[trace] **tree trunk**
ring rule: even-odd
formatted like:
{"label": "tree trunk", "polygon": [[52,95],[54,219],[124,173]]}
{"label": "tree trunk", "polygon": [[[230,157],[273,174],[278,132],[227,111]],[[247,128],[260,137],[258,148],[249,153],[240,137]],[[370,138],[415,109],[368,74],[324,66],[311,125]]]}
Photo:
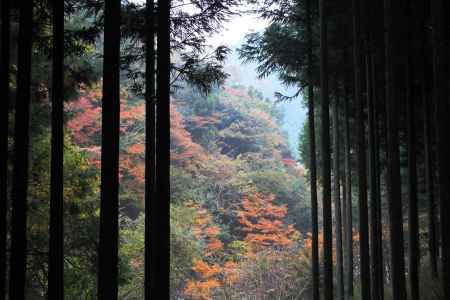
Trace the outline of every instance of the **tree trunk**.
{"label": "tree trunk", "polygon": [[155,168],[156,164],[155,153],[155,108],[155,74],[155,38],[154,5],[154,0],[147,0],[146,5],[146,72],[145,76],[146,82],[145,90],[146,110],[145,122],[146,122],[145,173],[145,299],[152,299],[151,294],[151,279],[155,274],[152,275],[152,264],[157,260],[155,249],[151,245],[152,232],[156,232],[158,228],[152,228],[152,223],[150,219],[153,205],[152,201],[156,201],[155,184]]}
{"label": "tree trunk", "polygon": [[389,219],[392,271],[392,290],[394,299],[402,300],[406,299],[405,282],[404,252],[403,235],[403,222],[401,192],[399,149],[398,114],[398,109],[397,102],[401,101],[403,89],[399,83],[400,74],[398,65],[401,60],[399,53],[399,42],[400,36],[398,27],[402,24],[400,19],[400,10],[402,6],[399,0],[385,0],[386,48],[386,102],[387,126],[387,197],[389,208]]}
{"label": "tree trunk", "polygon": [[[426,196],[428,204],[428,242],[431,273],[434,279],[438,277],[438,269],[437,265],[438,249],[436,226],[436,206],[434,194],[433,165],[433,155],[432,157],[433,150],[431,136],[432,138],[432,130],[431,113],[433,105],[432,97],[429,97],[429,90],[425,87],[423,82],[422,94],[423,102],[424,132],[424,150],[425,170],[426,192]],[[426,80],[424,75],[423,80]]]}
{"label": "tree trunk", "polygon": [[377,169],[378,161],[376,149],[376,125],[375,92],[376,87],[368,82],[374,83],[373,76],[374,71],[373,69],[375,65],[372,62],[372,56],[369,50],[368,57],[366,65],[368,100],[368,132],[369,154],[369,167],[370,189],[370,208],[371,230],[370,240],[371,252],[371,281],[372,291],[371,295],[373,300],[379,300],[383,291],[379,289],[380,287],[380,270],[382,266],[379,261],[379,252],[381,248],[379,244],[379,235],[381,231],[380,207],[378,191],[378,178]]}
{"label": "tree trunk", "polygon": [[419,238],[417,198],[417,188],[416,145],[415,118],[415,97],[413,81],[413,54],[411,53],[413,45],[412,41],[413,35],[412,31],[414,27],[411,4],[411,0],[409,0],[407,8],[408,25],[407,44],[408,42],[407,50],[406,75],[406,99],[407,121],[407,131],[408,173],[408,217],[409,241],[409,281],[410,295],[412,300],[418,300],[419,298]]}
{"label": "tree trunk", "polygon": [[27,202],[28,180],[28,169],[29,161],[28,157],[29,147],[29,128],[31,69],[33,1],[21,2],[20,8],[19,27],[19,49],[17,83],[17,92],[14,140],[13,182],[11,199],[12,203],[11,237],[10,273],[9,300],[24,300],[26,273],[26,251],[27,241],[26,237],[27,223]]}
{"label": "tree trunk", "polygon": [[322,130],[321,134],[322,150],[322,167],[323,173],[322,177],[323,183],[323,228],[324,242],[323,246],[324,250],[324,300],[333,300],[333,283],[332,238],[332,217],[331,194],[331,166],[330,143],[330,125],[329,106],[328,83],[328,55],[327,28],[326,0],[319,0],[320,20],[320,77],[321,99],[321,120]]}
{"label": "tree trunk", "polygon": [[335,99],[333,107],[333,161],[334,165],[333,167],[334,173],[333,191],[335,219],[336,250],[336,282],[337,298],[344,300],[343,268],[342,239],[342,226],[340,190],[340,160],[339,137],[339,114],[338,109],[339,103],[338,86],[338,82],[336,79],[336,84]]}
{"label": "tree trunk", "polygon": [[169,279],[170,259],[169,244],[170,224],[169,220],[170,200],[170,12],[170,0],[158,2],[158,22],[157,45],[157,101],[156,124],[156,171],[155,184],[157,192],[157,196],[152,204],[152,211],[150,217],[151,227],[155,230],[152,235],[151,244],[156,246],[155,261],[152,261],[152,273],[151,277],[152,299],[168,299],[170,294],[169,287]]}
{"label": "tree trunk", "polygon": [[353,13],[354,61],[355,91],[357,131],[357,146],[358,186],[359,221],[360,251],[361,299],[370,299],[370,267],[368,225],[368,213],[367,192],[365,140],[364,108],[362,92],[362,63],[360,30],[361,22],[360,18],[361,14],[361,8],[358,1],[353,0]]}
{"label": "tree trunk", "polygon": [[[379,103],[378,94],[376,62],[376,55],[374,54],[371,61],[372,67],[371,73],[372,89],[372,111],[369,115],[369,119],[371,115],[373,120],[368,120],[372,127],[368,132],[372,131],[373,137],[373,153],[370,154],[374,156],[369,163],[371,168],[370,172],[373,173],[374,178],[371,178],[371,186],[373,186],[375,199],[371,200],[372,239],[371,243],[372,249],[371,253],[372,257],[372,276],[376,277],[372,279],[372,299],[382,300],[384,296],[383,257],[382,234],[381,185],[380,164],[380,140],[378,130],[378,105]],[[369,144],[371,138],[369,136]]]}
{"label": "tree trunk", "polygon": [[120,13],[121,7],[120,0],[105,0],[105,14],[103,78],[102,135],[101,170],[101,199],[100,222],[99,257],[98,290],[98,299],[107,300],[117,299],[118,283],[118,213],[119,199],[118,195],[119,179],[119,140],[120,118]]}
{"label": "tree trunk", "polygon": [[7,178],[8,176],[8,152],[9,116],[9,103],[10,91],[9,87],[10,75],[10,1],[2,1],[1,12],[1,45],[0,80],[1,84],[0,88],[3,99],[0,104],[1,105],[0,112],[1,116],[0,133],[0,300],[4,300],[6,293],[6,261],[7,257],[6,253],[7,249],[7,218],[8,196]]}
{"label": "tree trunk", "polygon": [[63,208],[63,173],[64,147],[63,94],[64,76],[63,72],[64,58],[64,1],[53,0],[53,47],[52,102],[52,113],[51,120],[52,124],[51,151],[51,172],[50,213],[49,252],[48,299],[64,299],[64,230],[63,217],[64,213]]}
{"label": "tree trunk", "polygon": [[436,111],[435,111],[437,135],[437,168],[439,188],[440,220],[442,268],[442,280],[444,296],[446,300],[450,299],[450,221],[448,215],[450,208],[450,198],[449,188],[450,182],[450,174],[449,170],[450,164],[450,159],[448,155],[450,148],[448,138],[448,134],[449,123],[448,118],[450,111],[448,101],[448,77],[447,20],[446,11],[448,3],[442,0],[436,0],[431,2],[433,26],[433,52],[434,92]]}
{"label": "tree trunk", "polygon": [[312,268],[313,300],[320,300],[319,288],[320,284],[319,277],[319,251],[318,214],[317,191],[317,178],[316,174],[317,170],[316,153],[315,130],[314,96],[314,89],[312,81],[313,72],[312,33],[311,10],[311,0],[306,0],[306,21],[308,45],[308,65],[307,69],[308,83],[308,118],[310,153],[310,180],[311,204],[312,226],[312,255],[311,260]]}
{"label": "tree trunk", "polygon": [[349,299],[353,297],[353,225],[353,219],[352,192],[352,177],[351,162],[350,143],[351,145],[350,136],[349,105],[350,97],[348,87],[349,84],[347,80],[346,85],[345,95],[344,114],[344,119],[345,117],[344,126],[345,154],[345,175],[346,205],[347,212],[346,215],[346,242],[345,240],[347,256],[346,262],[347,264],[346,270],[347,278],[347,285],[345,291],[346,299]]}

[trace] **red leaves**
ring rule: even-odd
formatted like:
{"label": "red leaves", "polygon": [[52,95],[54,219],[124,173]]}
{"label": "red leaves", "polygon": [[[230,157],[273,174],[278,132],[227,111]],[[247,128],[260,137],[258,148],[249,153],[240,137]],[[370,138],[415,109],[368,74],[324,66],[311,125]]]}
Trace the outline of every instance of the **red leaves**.
{"label": "red leaves", "polygon": [[266,196],[259,193],[255,193],[251,195],[245,195],[242,202],[242,209],[236,212],[239,218],[239,221],[243,227],[242,231],[247,233],[245,240],[251,246],[254,251],[258,251],[268,247],[287,247],[292,245],[294,236],[297,232],[292,225],[287,225],[282,221],[287,212],[287,205],[277,205],[273,204],[274,199],[274,195],[268,195]]}

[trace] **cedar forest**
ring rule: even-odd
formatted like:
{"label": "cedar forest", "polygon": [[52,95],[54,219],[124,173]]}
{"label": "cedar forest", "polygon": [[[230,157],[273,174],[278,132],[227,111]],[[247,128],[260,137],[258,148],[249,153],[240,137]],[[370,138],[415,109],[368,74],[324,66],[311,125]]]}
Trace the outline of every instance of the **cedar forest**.
{"label": "cedar forest", "polygon": [[[190,300],[273,299],[450,300],[449,147],[447,136],[449,104],[448,98],[450,22],[445,18],[450,6],[446,0],[141,0],[1,0],[0,157],[0,300],[47,299],[157,299]],[[224,24],[249,14],[268,23],[264,30],[248,32],[236,48],[210,44],[210,38],[224,30]],[[272,78],[287,88],[268,96],[229,70],[239,70],[245,64],[254,66],[257,78]],[[285,105],[309,113],[294,144],[285,129]]]}

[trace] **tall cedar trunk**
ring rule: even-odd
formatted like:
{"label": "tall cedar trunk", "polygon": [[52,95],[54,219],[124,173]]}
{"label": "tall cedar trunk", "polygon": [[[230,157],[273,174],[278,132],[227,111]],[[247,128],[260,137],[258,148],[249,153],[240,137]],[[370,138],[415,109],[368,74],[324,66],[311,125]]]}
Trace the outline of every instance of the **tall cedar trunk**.
{"label": "tall cedar trunk", "polygon": [[345,117],[344,125],[345,155],[345,173],[346,207],[347,211],[346,216],[346,239],[345,243],[347,256],[346,263],[347,284],[345,290],[346,299],[353,298],[353,276],[354,278],[353,269],[353,227],[352,184],[351,156],[350,149],[350,124],[349,115],[350,95],[348,85],[349,87],[349,80],[347,80],[345,90],[344,119]]}
{"label": "tall cedar trunk", "polygon": [[336,87],[335,95],[336,93],[333,109],[333,165],[334,174],[333,190],[335,221],[336,249],[336,281],[337,299],[344,299],[343,267],[342,240],[342,224],[340,190],[340,152],[339,145],[340,141],[339,134],[339,114],[338,110],[339,102],[338,88]]}
{"label": "tall cedar trunk", "polygon": [[[372,90],[372,102],[373,108],[371,114],[369,111],[369,123],[372,127],[369,131],[369,136],[371,129],[373,136],[373,152],[371,155],[375,156],[369,160],[374,161],[370,163],[370,172],[374,172],[374,180],[371,178],[371,186],[373,186],[375,197],[374,202],[371,198],[371,214],[372,226],[371,231],[372,237],[371,244],[372,248],[371,253],[372,257],[372,276],[376,277],[372,279],[372,298],[379,300],[384,299],[383,257],[382,234],[381,188],[380,183],[381,178],[380,171],[380,140],[378,130],[378,105],[380,101],[378,99],[377,72],[376,55],[373,53],[371,61],[372,68],[371,72]],[[371,115],[373,120],[370,120]],[[369,137],[369,144],[371,138]]]}
{"label": "tall cedar trunk", "polygon": [[379,158],[378,154],[379,146],[377,126],[377,105],[378,101],[377,97],[376,62],[376,56],[377,52],[376,44],[377,40],[375,19],[377,21],[377,13],[380,11],[378,3],[366,3],[365,12],[368,21],[366,29],[367,46],[366,51],[366,88],[367,92],[368,124],[369,177],[370,195],[370,218],[371,224],[370,228],[371,282],[371,296],[373,300],[378,300],[383,298],[382,270],[381,219],[381,203],[379,181]]}
{"label": "tall cedar trunk", "polygon": [[361,9],[358,1],[353,0],[353,18],[354,56],[355,94],[356,107],[357,137],[357,146],[358,186],[359,221],[360,250],[361,299],[370,299],[370,269],[368,225],[368,214],[367,191],[365,143],[364,100],[362,94],[362,63],[360,29],[361,23],[360,17]]}
{"label": "tall cedar trunk", "polygon": [[450,184],[450,174],[449,170],[450,164],[450,159],[448,155],[450,148],[447,134],[449,126],[448,116],[450,112],[448,101],[448,69],[447,28],[446,9],[448,4],[442,0],[436,0],[431,2],[433,27],[433,50],[434,96],[437,135],[437,157],[438,161],[437,168],[439,188],[441,246],[442,264],[442,279],[444,295],[444,299],[450,299],[450,223],[448,215],[450,208],[449,190]]}
{"label": "tall cedar trunk", "polygon": [[384,130],[386,118],[386,114],[381,113],[385,102],[385,87],[384,74],[385,70],[384,53],[384,10],[383,1],[374,2],[372,24],[374,44],[372,59],[372,87],[374,108],[373,117],[375,156],[375,164],[374,164],[376,179],[376,213],[375,220],[378,225],[372,232],[376,235],[376,242],[377,246],[376,253],[376,257],[371,258],[377,262],[376,272],[379,294],[378,292],[379,300],[384,299],[384,268],[383,251],[382,209],[381,180],[382,167],[380,162],[381,160],[381,144],[385,134]]}
{"label": "tall cedar trunk", "polygon": [[371,295],[373,300],[379,300],[382,293],[380,289],[380,272],[381,266],[378,259],[380,248],[378,236],[381,229],[379,210],[378,182],[377,175],[377,167],[378,161],[376,149],[376,122],[375,99],[374,91],[375,91],[374,81],[372,77],[374,72],[373,68],[371,51],[368,51],[366,65],[367,86],[368,122],[368,137],[369,159],[369,170],[370,192],[370,205],[371,233],[370,237],[371,257]]}
{"label": "tall cedar trunk", "polygon": [[52,118],[51,157],[51,181],[50,204],[49,261],[48,288],[48,299],[64,299],[64,265],[63,248],[64,244],[63,209],[63,155],[64,142],[63,119],[63,88],[64,40],[64,1],[53,0],[53,47],[52,102]]}
{"label": "tall cedar trunk", "polygon": [[401,192],[399,149],[398,110],[397,102],[403,97],[402,92],[404,90],[399,83],[399,59],[399,40],[400,38],[398,25],[401,25],[400,15],[401,1],[397,0],[385,0],[385,8],[386,42],[385,47],[386,53],[385,57],[386,67],[386,102],[387,124],[387,197],[389,209],[389,219],[392,271],[391,275],[393,298],[400,300],[406,299],[405,282],[404,252],[403,235],[403,222]]}
{"label": "tall cedar trunk", "polygon": [[11,199],[12,203],[10,272],[9,297],[12,300],[20,300],[24,299],[26,272],[26,247],[27,245],[26,236],[28,176],[28,169],[29,161],[28,157],[29,143],[29,127],[31,68],[32,32],[33,1],[21,2],[20,8],[19,31],[19,49],[17,83],[17,92],[14,140],[15,138],[13,170],[13,182]]}
{"label": "tall cedar trunk", "polygon": [[428,241],[430,265],[433,278],[438,278],[437,256],[438,256],[437,250],[438,248],[437,242],[436,223],[436,206],[434,194],[433,165],[433,155],[432,157],[433,150],[431,136],[432,138],[432,130],[431,113],[433,105],[432,97],[429,96],[429,90],[426,85],[427,79],[423,75],[422,90],[423,105],[424,131],[424,149],[426,192],[426,197],[428,204]]}
{"label": "tall cedar trunk", "polygon": [[419,269],[419,250],[418,227],[417,189],[416,144],[415,119],[415,95],[413,81],[413,56],[412,49],[413,45],[412,41],[413,35],[412,31],[414,23],[412,13],[411,0],[409,0],[407,8],[408,25],[407,42],[407,46],[406,79],[406,100],[407,122],[407,130],[408,182],[408,218],[409,240],[409,282],[410,296],[412,300],[419,300],[419,279],[418,275]]}
{"label": "tall cedar trunk", "polygon": [[4,300],[6,293],[6,271],[7,225],[7,213],[8,191],[7,185],[8,161],[8,141],[9,123],[8,119],[9,113],[9,100],[10,92],[9,88],[10,74],[10,0],[3,0],[1,8],[1,46],[0,79],[0,92],[3,98],[0,104],[0,112],[1,116],[0,133],[0,300]]}
{"label": "tall cedar trunk", "polygon": [[306,0],[306,21],[308,45],[308,65],[307,69],[308,83],[308,118],[310,153],[310,181],[311,203],[312,227],[312,253],[311,262],[312,266],[313,300],[320,300],[319,287],[320,283],[319,278],[319,258],[318,227],[318,214],[317,191],[317,178],[316,174],[317,170],[316,153],[315,130],[314,96],[314,92],[312,80],[313,73],[312,34],[311,7],[311,0]]}
{"label": "tall cedar trunk", "polygon": [[[342,189],[342,205],[341,209],[342,227],[342,246],[343,260],[342,265],[343,263],[342,271],[343,269],[343,279],[342,277],[343,287],[344,299],[347,299],[347,285],[346,281],[347,279],[346,275],[348,271],[348,250],[346,242],[348,237],[346,236],[348,235],[347,228],[348,228],[347,221],[348,217],[347,216],[348,209],[347,208],[347,194],[345,181],[346,179],[345,154],[345,140],[344,143],[344,151],[340,151],[341,153],[341,161],[344,163],[342,169],[341,167],[341,172],[340,176]],[[345,122],[345,119],[341,118],[341,123]]]}
{"label": "tall cedar trunk", "polygon": [[323,204],[323,232],[324,240],[323,244],[324,266],[324,296],[325,300],[333,300],[333,277],[332,244],[332,217],[331,194],[331,166],[330,143],[330,125],[329,106],[328,83],[328,54],[326,8],[326,0],[319,0],[320,20],[320,77],[321,99],[321,123],[322,127],[321,138],[322,156]]}
{"label": "tall cedar trunk", "polygon": [[151,276],[152,299],[169,299],[169,270],[170,266],[169,259],[169,237],[170,231],[169,216],[170,194],[170,88],[170,1],[160,1],[158,3],[158,23],[157,46],[157,101],[156,124],[156,183],[157,195],[152,205],[152,211],[150,216],[151,226],[154,231],[152,235],[151,244],[155,246],[155,252]]}
{"label": "tall cedar trunk", "polygon": [[438,279],[438,266],[437,268],[438,251],[436,226],[436,206],[434,189],[433,170],[433,143],[432,139],[433,133],[432,115],[433,99],[431,90],[430,78],[426,75],[429,71],[428,66],[429,61],[428,44],[428,21],[430,10],[428,1],[422,0],[420,9],[421,11],[421,29],[420,27],[421,43],[420,55],[422,58],[421,63],[422,69],[420,73],[421,90],[423,121],[424,168],[425,186],[425,195],[428,206],[427,212],[428,214],[428,247],[432,279]]}
{"label": "tall cedar trunk", "polygon": [[155,43],[154,20],[154,0],[147,0],[146,5],[146,73],[145,77],[146,81],[145,99],[146,101],[146,123],[145,169],[145,257],[145,299],[151,299],[151,291],[152,264],[156,259],[154,248],[150,246],[152,233],[158,229],[150,227],[152,224],[150,219],[152,208],[152,201],[156,201],[155,186],[155,116]]}
{"label": "tall cedar trunk", "polygon": [[119,179],[119,140],[120,118],[120,15],[121,6],[120,0],[105,0],[105,12],[103,79],[102,124],[101,180],[101,200],[100,223],[99,258],[98,289],[98,299],[107,300],[117,299],[118,283],[118,211],[119,199],[118,195]]}

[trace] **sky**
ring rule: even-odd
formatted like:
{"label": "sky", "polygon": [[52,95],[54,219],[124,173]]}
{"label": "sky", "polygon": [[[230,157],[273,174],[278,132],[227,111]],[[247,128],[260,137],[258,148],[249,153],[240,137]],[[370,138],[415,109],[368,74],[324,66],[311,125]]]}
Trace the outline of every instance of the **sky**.
{"label": "sky", "polygon": [[[212,35],[208,40],[210,47],[216,47],[220,45],[225,45],[232,49],[238,48],[244,39],[246,34],[253,31],[263,31],[268,25],[267,20],[260,19],[255,15],[241,13],[243,14],[232,16],[228,21],[223,23],[223,29],[218,33]],[[279,104],[285,113],[283,128],[287,133],[289,143],[291,150],[295,157],[298,157],[297,145],[299,133],[306,119],[306,109],[300,103],[301,99],[297,99],[288,103]],[[278,80],[276,75],[270,76],[264,79],[258,79],[255,69],[257,65],[251,64],[242,67],[242,73],[244,73],[246,78],[243,84],[252,85],[256,87],[261,87],[262,91],[266,97],[273,98],[274,92],[281,92],[286,95],[293,94],[296,90],[284,88],[280,81]],[[245,6],[240,6],[239,11],[247,10],[251,7]],[[140,3],[144,3],[146,0],[130,0],[133,2]],[[236,59],[236,55],[234,55],[234,62]]]}

